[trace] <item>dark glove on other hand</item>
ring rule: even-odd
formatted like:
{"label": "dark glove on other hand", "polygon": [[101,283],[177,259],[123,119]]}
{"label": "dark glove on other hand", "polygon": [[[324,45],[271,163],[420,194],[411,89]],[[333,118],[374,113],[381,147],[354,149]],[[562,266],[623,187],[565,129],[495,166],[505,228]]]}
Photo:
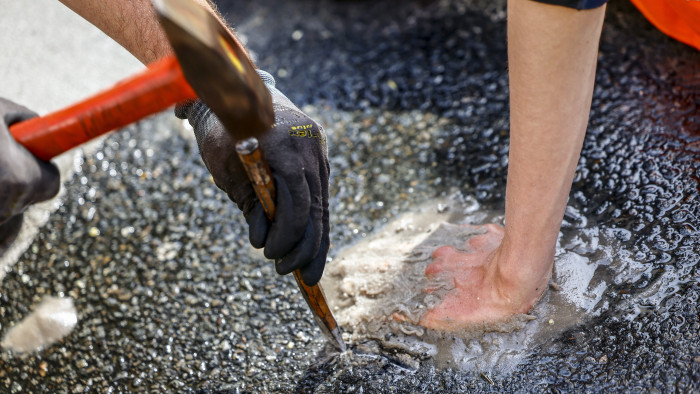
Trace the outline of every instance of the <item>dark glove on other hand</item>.
{"label": "dark glove on other hand", "polygon": [[16,142],[9,132],[9,126],[36,116],[36,114],[24,107],[4,99],[0,98],[0,226],[21,213],[30,205],[37,202],[48,200],[57,194],[60,186],[60,179],[58,169],[51,163],[42,161],[38,159]]}
{"label": "dark glove on other hand", "polygon": [[275,82],[271,75],[263,71],[258,71],[271,93],[275,115],[275,126],[258,140],[272,172],[276,189],[276,216],[270,224],[235,151],[235,142],[209,108],[199,100],[176,107],[176,115],[182,119],[187,118],[194,129],[201,155],[217,186],[228,194],[229,198],[236,203],[243,213],[248,224],[250,243],[257,248],[263,247],[266,258],[277,259],[276,270],[281,276],[300,268],[302,280],[309,286],[316,284],[322,276],[329,247],[329,223],[328,200],[329,166],[327,155],[326,137],[322,127],[303,113],[285,96],[275,88]]}

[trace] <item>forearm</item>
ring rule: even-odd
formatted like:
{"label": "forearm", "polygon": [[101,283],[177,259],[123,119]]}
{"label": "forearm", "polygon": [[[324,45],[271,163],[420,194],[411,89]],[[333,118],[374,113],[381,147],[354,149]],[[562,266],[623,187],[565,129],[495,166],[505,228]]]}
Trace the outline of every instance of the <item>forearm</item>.
{"label": "forearm", "polygon": [[508,47],[511,123],[509,165],[506,192],[505,230],[493,224],[483,226],[484,233],[468,240],[465,252],[448,245],[432,252],[433,261],[425,270],[427,277],[453,277],[454,287],[437,306],[428,310],[418,323],[432,329],[453,331],[490,321],[501,321],[515,314],[528,312],[544,292],[551,277],[556,241],[587,125],[594,82],[598,45],[605,8],[581,12],[559,6],[547,5],[527,0],[508,0]]}
{"label": "forearm", "polygon": [[506,196],[506,241],[512,250],[518,250],[523,258],[552,260],[556,241],[588,122],[596,68],[598,45],[606,7],[583,11],[522,0],[508,0],[508,51],[510,75],[511,135],[508,177]]}
{"label": "forearm", "polygon": [[[159,23],[151,0],[116,0],[106,1],[84,0],[58,0],[101,30],[113,39],[143,63],[148,64],[172,53],[171,47]],[[215,15],[221,22],[225,24],[223,19],[218,13],[212,3],[206,0],[195,0]]]}

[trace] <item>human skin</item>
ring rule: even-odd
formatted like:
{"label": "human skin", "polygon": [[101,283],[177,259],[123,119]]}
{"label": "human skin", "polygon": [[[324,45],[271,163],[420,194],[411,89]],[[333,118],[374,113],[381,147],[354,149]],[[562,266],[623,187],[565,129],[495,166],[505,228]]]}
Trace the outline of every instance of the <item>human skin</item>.
{"label": "human skin", "polygon": [[[434,262],[425,273],[429,276],[446,276],[455,282],[456,288],[437,306],[425,314],[420,323],[430,328],[450,330],[477,322],[501,320],[513,314],[527,312],[544,292],[552,272],[555,245],[586,129],[592,96],[598,47],[605,7],[586,11],[580,11],[523,0],[508,0],[508,25],[511,116],[511,140],[506,198],[506,229],[486,225],[486,233],[464,246],[468,253],[449,247],[439,248],[434,254]],[[171,49],[155,17],[150,0],[118,0],[102,2],[91,0],[59,0],[106,33],[146,65],[171,53]],[[212,10],[211,4],[205,0],[196,1]]]}
{"label": "human skin", "polygon": [[[152,5],[152,0],[116,0],[106,1],[84,0],[58,0],[63,4],[107,34],[144,64],[148,64],[158,60],[172,53],[172,49],[160,25]],[[214,4],[206,0],[194,0],[207,9],[223,24],[227,25],[215,8]]]}
{"label": "human skin", "polygon": [[430,277],[439,276],[453,280],[455,287],[442,302],[424,315],[419,323],[431,329],[454,330],[476,323],[499,321],[515,314],[528,312],[546,289],[552,273],[556,242],[587,127],[594,84],[598,47],[606,7],[583,11],[523,0],[508,0],[508,51],[510,94],[510,147],[506,197],[505,230],[491,225],[485,227],[486,232],[458,250],[449,246],[438,248],[433,255],[433,261],[425,273]]}

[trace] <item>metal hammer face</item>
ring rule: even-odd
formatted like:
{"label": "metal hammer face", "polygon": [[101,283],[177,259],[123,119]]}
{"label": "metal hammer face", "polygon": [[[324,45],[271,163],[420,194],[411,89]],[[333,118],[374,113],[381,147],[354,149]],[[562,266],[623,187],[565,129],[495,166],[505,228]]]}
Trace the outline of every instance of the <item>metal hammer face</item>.
{"label": "metal hammer face", "polygon": [[209,12],[191,0],[154,0],[154,4],[162,26],[177,56],[184,75],[197,94],[216,115],[236,141],[251,137],[258,137],[271,128],[274,123],[274,113],[270,94],[244,51],[226,28]]}

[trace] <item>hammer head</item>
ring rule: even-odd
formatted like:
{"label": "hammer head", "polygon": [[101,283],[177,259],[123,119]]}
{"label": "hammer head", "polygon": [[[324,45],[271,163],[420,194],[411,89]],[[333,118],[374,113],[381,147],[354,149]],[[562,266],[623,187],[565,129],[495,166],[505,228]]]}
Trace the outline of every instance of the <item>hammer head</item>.
{"label": "hammer head", "polygon": [[161,23],[179,61],[183,74],[193,89],[217,116],[229,133],[238,141],[251,137],[258,137],[271,128],[274,123],[274,113],[270,94],[243,49],[224,26],[208,11],[192,0],[154,0],[154,4]]}

